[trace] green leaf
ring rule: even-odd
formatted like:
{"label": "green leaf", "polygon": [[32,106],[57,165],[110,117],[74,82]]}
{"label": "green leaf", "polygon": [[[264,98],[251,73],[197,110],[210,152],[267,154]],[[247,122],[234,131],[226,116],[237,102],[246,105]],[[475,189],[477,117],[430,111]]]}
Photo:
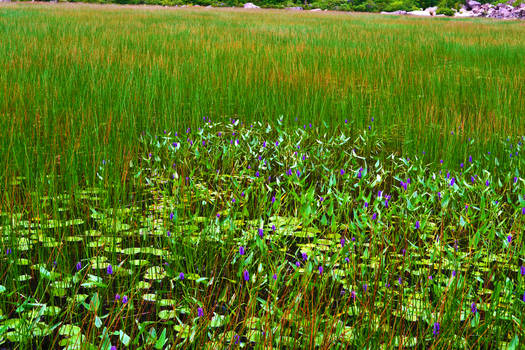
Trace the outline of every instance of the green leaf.
{"label": "green leaf", "polygon": [[509,344],[507,348],[507,350],[513,350],[517,349],[517,348],[519,344],[519,339],[518,335],[515,335],[515,336]]}
{"label": "green leaf", "polygon": [[159,339],[157,340],[155,344],[155,348],[159,350],[163,348],[167,340],[166,337],[166,329],[164,329]]}
{"label": "green leaf", "polygon": [[89,306],[89,311],[94,312],[98,311],[98,310],[100,306],[100,301],[98,296],[98,292],[94,293],[91,299]]}

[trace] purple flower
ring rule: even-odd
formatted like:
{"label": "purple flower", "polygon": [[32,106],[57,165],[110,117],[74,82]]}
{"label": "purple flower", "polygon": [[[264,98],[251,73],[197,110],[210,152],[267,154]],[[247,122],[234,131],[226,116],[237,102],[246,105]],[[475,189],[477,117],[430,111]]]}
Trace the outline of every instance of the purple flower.
{"label": "purple flower", "polygon": [[263,147],[266,147],[266,141],[263,142]]}
{"label": "purple flower", "polygon": [[324,201],[324,198],[322,197],[320,197],[319,201],[322,202]]}
{"label": "purple flower", "polygon": [[171,233],[168,229],[167,234],[167,236],[170,237],[171,235]]}
{"label": "purple flower", "polygon": [[522,298],[522,301],[525,302],[525,291]]}
{"label": "purple flower", "polygon": [[420,227],[420,222],[418,221],[416,221],[415,225],[415,229],[419,229]]}
{"label": "purple flower", "polygon": [[125,294],[122,299],[122,303],[125,304],[128,302],[128,298]]}
{"label": "purple flower", "polygon": [[179,277],[180,280],[184,280],[185,277],[183,272],[180,272]]}
{"label": "purple flower", "polygon": [[430,274],[428,278],[430,279],[428,280],[433,280],[433,276],[431,275]]}
{"label": "purple flower", "polygon": [[473,160],[471,155],[469,155],[469,161],[471,164]]}
{"label": "purple flower", "polygon": [[274,273],[272,277],[274,280],[277,280],[277,274]]}
{"label": "purple flower", "polygon": [[116,301],[120,300],[120,296],[121,295],[117,294],[115,296],[115,301]]}
{"label": "purple flower", "polygon": [[217,218],[220,218],[220,213],[217,213],[216,217],[217,215]]}
{"label": "purple flower", "polygon": [[347,263],[349,263],[349,259],[347,256],[345,259],[346,264]]}
{"label": "purple flower", "polygon": [[323,271],[323,267],[321,266],[319,266],[318,270],[319,268],[319,274],[322,275]]}
{"label": "purple flower", "polygon": [[518,179],[518,177],[514,177],[514,183],[517,183]]}
{"label": "purple flower", "polygon": [[271,204],[274,204],[276,199],[275,196],[272,196],[271,202],[273,203]]}
{"label": "purple flower", "polygon": [[[6,251],[6,255],[8,255],[12,253],[12,252],[11,248],[7,248]],[[80,262],[78,264],[77,262],[77,267],[79,266]],[[78,268],[76,269],[79,270]]]}
{"label": "purple flower", "polygon": [[276,229],[275,225],[271,225],[273,226],[271,227],[274,232]]}
{"label": "purple flower", "polygon": [[203,307],[198,307],[198,317],[202,317],[204,316],[204,312],[202,308]]}
{"label": "purple flower", "polygon": [[487,188],[490,184],[489,180],[488,179],[485,184],[486,184]]}
{"label": "purple flower", "polygon": [[296,261],[295,265],[298,267],[300,267],[300,262],[298,261]]}
{"label": "purple flower", "polygon": [[403,284],[402,283],[402,278],[400,277],[399,276],[398,281],[399,285]]}
{"label": "purple flower", "polygon": [[453,186],[455,183],[455,178],[452,178],[450,182],[450,186]]}
{"label": "purple flower", "polygon": [[441,192],[438,192],[438,198],[442,199],[441,198]]}
{"label": "purple flower", "polygon": [[174,217],[174,213],[172,212],[171,212],[169,217],[170,221],[172,221]]}
{"label": "purple flower", "polygon": [[239,254],[241,255],[245,255],[245,248],[242,246],[240,246],[239,249]]}
{"label": "purple flower", "polygon": [[107,273],[108,275],[112,275],[113,273],[112,265],[110,263],[107,268]]}
{"label": "purple flower", "polygon": [[298,170],[296,171],[297,177],[300,177],[300,171]]}
{"label": "purple flower", "polygon": [[475,181],[475,180],[474,176],[471,176],[471,182],[474,183]]}
{"label": "purple flower", "polygon": [[307,254],[304,252],[302,252],[302,257],[303,261],[306,261],[308,258]]}
{"label": "purple flower", "polygon": [[368,202],[365,202],[364,207],[367,208],[368,208],[368,204],[369,206]]}
{"label": "purple flower", "polygon": [[366,285],[365,283],[363,286],[364,291],[366,292],[368,287],[367,283]]}
{"label": "purple flower", "polygon": [[236,199],[234,198],[232,198],[232,203],[235,203],[236,201]]}
{"label": "purple flower", "polygon": [[340,241],[341,247],[343,248],[345,244],[345,238],[341,238]]}
{"label": "purple flower", "polygon": [[117,350],[117,347],[113,345],[112,345],[110,349],[111,350]]}
{"label": "purple flower", "polygon": [[264,234],[263,229],[264,228],[259,228],[258,231],[258,233],[261,239],[262,239]]}
{"label": "purple flower", "polygon": [[279,144],[279,142],[277,140],[275,143],[276,148]]}
{"label": "purple flower", "polygon": [[259,177],[260,173],[259,175],[259,171],[256,171],[255,176],[258,177]]}
{"label": "purple flower", "polygon": [[443,164],[443,160],[441,158],[440,163],[441,164]]}
{"label": "purple flower", "polygon": [[522,207],[522,211],[521,209],[522,215],[525,215],[525,207]]}
{"label": "purple flower", "polygon": [[462,169],[464,167],[464,163],[461,163],[460,166]]}
{"label": "purple flower", "polygon": [[351,298],[355,300],[356,294],[355,290],[354,292],[353,290],[351,293]]}
{"label": "purple flower", "polygon": [[249,281],[249,272],[246,270],[244,270],[243,273],[243,277],[245,281]]}
{"label": "purple flower", "polygon": [[345,173],[344,169],[340,169],[340,174],[342,175],[346,174]]}
{"label": "purple flower", "polygon": [[520,268],[521,275],[524,276],[525,276],[525,267],[523,264]]}
{"label": "purple flower", "polygon": [[[76,266],[76,270],[79,271],[81,270],[82,266],[80,261],[78,262],[77,262]],[[8,250],[10,250],[9,248]]]}
{"label": "purple flower", "polygon": [[377,216],[377,213],[373,213],[372,218],[372,220],[376,220]]}
{"label": "purple flower", "polygon": [[433,328],[433,335],[435,336],[439,335],[440,325],[438,322],[435,322]]}
{"label": "purple flower", "polygon": [[474,315],[475,313],[476,315],[477,309],[475,302],[474,301],[471,305],[471,311]]}
{"label": "purple flower", "polygon": [[454,269],[452,272],[452,277],[455,277],[456,276],[456,272]]}
{"label": "purple flower", "polygon": [[512,235],[508,235],[507,238],[508,243],[511,243],[512,241]]}
{"label": "purple flower", "polygon": [[347,118],[346,120],[345,118],[345,124],[349,123],[348,122]]}

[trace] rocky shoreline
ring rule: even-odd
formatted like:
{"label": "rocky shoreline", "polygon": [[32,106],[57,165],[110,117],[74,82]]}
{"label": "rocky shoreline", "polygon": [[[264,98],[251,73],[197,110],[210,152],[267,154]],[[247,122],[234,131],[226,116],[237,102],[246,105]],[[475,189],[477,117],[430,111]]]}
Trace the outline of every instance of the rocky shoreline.
{"label": "rocky shoreline", "polygon": [[[454,12],[454,17],[481,17],[501,19],[525,19],[525,2],[515,7],[511,6],[514,2],[513,0],[509,0],[508,2],[495,5],[487,3],[482,4],[474,0],[467,0],[466,4],[458,11]],[[414,11],[406,12],[408,11],[380,12],[383,14],[406,15],[421,16],[446,16],[436,14],[437,10],[437,7],[432,7],[424,10]]]}
{"label": "rocky shoreline", "polygon": [[[525,19],[525,2],[515,7],[512,6],[515,0],[510,0],[505,3],[500,3],[496,5],[485,3],[487,4],[482,4],[474,0],[467,0],[466,4],[458,11],[454,11],[454,17],[483,17],[501,19]],[[381,12],[381,14],[397,15],[428,16],[445,17],[445,14],[437,14],[438,7],[429,7],[429,8],[413,11],[407,11]],[[260,7],[250,2],[243,4],[243,8],[252,9],[258,9]],[[304,9],[301,7],[289,7],[285,10],[290,10],[299,11]],[[322,11],[321,9],[310,9],[311,12]]]}

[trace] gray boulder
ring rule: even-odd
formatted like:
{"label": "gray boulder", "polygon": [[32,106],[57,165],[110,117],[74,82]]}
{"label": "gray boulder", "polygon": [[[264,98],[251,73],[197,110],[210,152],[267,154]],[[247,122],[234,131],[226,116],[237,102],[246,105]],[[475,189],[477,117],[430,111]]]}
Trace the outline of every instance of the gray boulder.
{"label": "gray boulder", "polygon": [[466,6],[467,10],[471,10],[476,9],[481,7],[481,3],[478,2],[474,0],[467,0],[466,2]]}
{"label": "gray boulder", "polygon": [[425,11],[429,12],[432,16],[435,16],[436,14],[436,12],[438,8],[437,6],[433,6],[435,7],[430,7],[425,9]]}
{"label": "gray boulder", "polygon": [[407,13],[406,11],[402,10],[397,10],[399,11],[387,12],[384,11],[380,13],[382,14],[395,15],[406,15]]}
{"label": "gray boulder", "polygon": [[245,3],[243,6],[243,8],[250,9],[259,9],[260,7],[254,4],[249,2],[250,3]]}
{"label": "gray boulder", "polygon": [[431,16],[431,15],[428,11],[424,11],[425,10],[421,11],[411,11],[406,14],[417,16]]}

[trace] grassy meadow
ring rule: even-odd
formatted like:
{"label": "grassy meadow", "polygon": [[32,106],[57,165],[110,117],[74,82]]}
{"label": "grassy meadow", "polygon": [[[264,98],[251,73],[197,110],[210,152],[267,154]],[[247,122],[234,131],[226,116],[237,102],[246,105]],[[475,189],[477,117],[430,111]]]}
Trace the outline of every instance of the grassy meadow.
{"label": "grassy meadow", "polygon": [[404,348],[427,349],[520,349],[525,343],[525,163],[523,155],[525,128],[525,26],[521,22],[480,19],[422,18],[341,13],[290,13],[285,11],[102,6],[75,4],[9,4],[0,6],[0,348],[131,349],[206,348],[355,349]]}

